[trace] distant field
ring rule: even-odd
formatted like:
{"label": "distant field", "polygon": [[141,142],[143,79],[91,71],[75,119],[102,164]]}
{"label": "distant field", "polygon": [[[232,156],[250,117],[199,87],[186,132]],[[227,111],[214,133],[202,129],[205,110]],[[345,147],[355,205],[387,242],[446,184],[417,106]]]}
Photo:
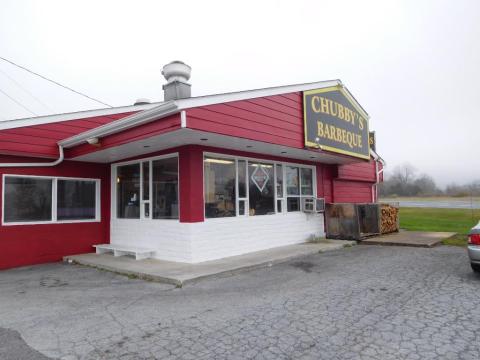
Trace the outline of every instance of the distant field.
{"label": "distant field", "polygon": [[414,207],[433,208],[437,208],[468,209],[472,208],[476,209],[480,209],[480,197],[411,197],[396,197],[394,198],[390,197],[388,198],[381,198],[380,201],[389,202],[398,202],[401,207]]}
{"label": "distant field", "polygon": [[[433,196],[431,197],[387,197],[384,199],[395,201],[428,201],[432,202],[439,201],[465,201],[470,202],[471,198],[469,197],[462,197],[440,196]],[[480,201],[480,197],[476,196],[472,197],[472,198],[474,202],[476,201]],[[384,200],[383,198],[379,200]]]}
{"label": "distant field", "polygon": [[444,241],[444,244],[449,245],[465,246],[467,242],[467,233],[480,219],[480,209],[474,209],[472,218],[472,210],[462,209],[428,208],[420,207],[400,207],[400,227],[407,230],[416,231],[426,231],[455,232],[459,234]]}

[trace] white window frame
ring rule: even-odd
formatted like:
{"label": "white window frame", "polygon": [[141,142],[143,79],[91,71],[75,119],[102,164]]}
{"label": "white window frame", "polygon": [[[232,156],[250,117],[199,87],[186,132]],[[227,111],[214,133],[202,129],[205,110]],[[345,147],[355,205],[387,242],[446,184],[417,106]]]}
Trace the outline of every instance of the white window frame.
{"label": "white window frame", "polygon": [[[275,188],[275,211],[277,214],[280,213],[287,213],[286,206],[286,199],[287,197],[286,192],[285,165],[286,164],[280,162],[275,164],[274,168]],[[279,198],[277,192],[276,185],[277,187],[277,167],[281,165],[282,171],[282,194],[283,196]],[[278,201],[281,201],[282,205],[281,207],[281,211],[278,211]]]}
{"label": "white window frame", "polygon": [[[180,168],[179,153],[177,152],[132,160],[115,163],[111,164],[111,219],[118,221],[166,221],[170,222],[175,221],[180,222]],[[153,198],[153,188],[152,184],[153,178],[153,168],[152,161],[177,157],[178,181],[177,195],[178,203],[178,219],[156,219],[152,218],[153,208],[152,204]],[[134,164],[139,164],[140,168],[140,189],[139,194],[140,214],[140,218],[121,218],[117,217],[117,185],[116,187],[117,171],[118,167],[126,165],[131,165]],[[143,173],[142,168],[144,162],[149,162],[150,169],[149,174],[149,200],[143,200]],[[149,202],[149,217],[144,217],[144,204]]]}
{"label": "white window frame", "polygon": [[[101,179],[95,178],[66,177],[35,175],[12,174],[3,174],[2,179],[2,216],[1,220],[2,226],[29,225],[52,224],[77,223],[93,223],[101,221]],[[52,207],[51,220],[39,221],[25,221],[5,222],[5,180],[7,177],[26,178],[31,178],[52,180]],[[57,188],[58,180],[87,181],[95,181],[95,219],[57,220],[57,209],[58,205],[57,200]]]}
{"label": "white window frame", "polygon": [[[236,208],[234,217],[229,217],[207,218],[205,212],[205,181],[204,174],[202,174],[203,190],[203,201],[204,221],[217,221],[220,219],[266,216],[282,216],[301,212],[301,208],[297,211],[287,212],[287,200],[288,196],[286,192],[286,167],[288,166],[312,169],[312,179],[313,195],[298,195],[300,203],[302,197],[307,197],[311,198],[317,196],[317,185],[316,166],[283,161],[272,160],[261,158],[245,157],[213,152],[203,152],[203,159],[202,170],[204,173],[204,166],[205,158],[209,157],[233,160],[235,161],[235,174],[236,196],[235,204]],[[249,197],[249,183],[248,168],[249,162],[262,162],[274,165],[274,177],[273,181],[274,195],[274,206],[275,214],[267,215],[255,215],[251,216],[249,213],[249,205],[248,201]],[[238,197],[238,160],[245,160],[247,169],[247,182],[245,210],[245,215],[239,215],[239,201],[244,201],[244,198],[240,199]],[[284,197],[277,199],[276,184],[277,179],[276,174],[277,164],[281,164],[283,173],[283,191]],[[283,200],[282,205],[282,212],[277,212],[277,200]],[[299,169],[299,189],[301,192],[301,172]]]}
{"label": "white window frame", "polygon": [[[239,158],[235,158],[235,172],[236,180],[235,178],[236,194],[236,217],[242,217],[249,216],[249,189],[248,166],[248,161]],[[238,169],[239,171],[238,164],[239,160],[241,161],[245,161],[245,172],[246,180],[245,187],[246,185],[245,197],[240,198],[239,193],[239,178]],[[239,210],[240,212],[240,202],[244,202],[244,214],[240,216]],[[205,203],[203,206],[205,207]],[[205,191],[205,189],[202,190]]]}
{"label": "white window frame", "polygon": [[[287,211],[288,203],[288,198],[299,198],[299,210],[295,211],[289,211],[292,212],[302,212],[302,202],[304,198],[316,198],[316,173],[314,169],[312,172],[312,185],[313,187],[311,195],[302,195],[302,175],[301,166],[293,165],[286,165],[292,167],[298,168],[299,194],[297,195],[289,195],[287,192],[286,166],[283,167],[284,177],[284,187],[285,211]],[[307,166],[302,168],[308,168]]]}

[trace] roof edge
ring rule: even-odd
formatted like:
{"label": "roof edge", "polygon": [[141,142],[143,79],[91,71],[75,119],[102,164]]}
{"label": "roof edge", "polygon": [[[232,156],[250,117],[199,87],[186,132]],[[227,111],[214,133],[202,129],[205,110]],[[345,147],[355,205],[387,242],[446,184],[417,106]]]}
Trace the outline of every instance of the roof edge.
{"label": "roof edge", "polygon": [[272,96],[295,92],[317,89],[335,86],[343,86],[342,82],[338,79],[334,80],[329,80],[317,82],[278,86],[233,92],[216,94],[194,97],[176,100],[182,109],[186,109],[200,106],[204,106],[227,102],[246,100],[255,98]]}
{"label": "roof edge", "polygon": [[141,111],[156,107],[161,103],[157,102],[157,103],[138,105],[130,105],[110,108],[106,108],[80,111],[68,113],[64,113],[49,115],[26,118],[13,119],[0,121],[0,130],[5,130],[15,128],[38,125],[65,121],[82,119],[86,118],[116,114],[135,111]]}
{"label": "roof edge", "polygon": [[113,134],[163,117],[177,113],[180,111],[175,101],[168,101],[148,110],[142,111],[101,126],[81,133],[60,141],[57,143],[64,148],[69,148],[78,145],[87,141],[87,139],[105,136]]}
{"label": "roof edge", "polygon": [[152,108],[126,117],[76,135],[60,141],[58,144],[66,148],[72,147],[81,144],[90,138],[106,136],[118,132],[152,121],[156,120],[183,110],[196,107],[205,106],[221,103],[245,100],[307,90],[335,86],[343,86],[340,80],[329,80],[318,82],[257,89],[251,90],[194,97],[169,101]]}

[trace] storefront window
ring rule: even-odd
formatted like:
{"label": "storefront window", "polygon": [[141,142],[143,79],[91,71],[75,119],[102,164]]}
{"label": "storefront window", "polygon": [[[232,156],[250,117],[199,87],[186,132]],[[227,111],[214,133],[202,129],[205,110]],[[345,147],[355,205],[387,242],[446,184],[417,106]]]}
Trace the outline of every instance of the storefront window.
{"label": "storefront window", "polygon": [[57,183],[57,220],[71,220],[96,219],[96,182],[92,180],[91,181],[81,180],[69,180],[59,179]]}
{"label": "storefront window", "polygon": [[312,173],[312,169],[308,168],[301,168],[301,195],[313,195],[313,186]]}
{"label": "storefront window", "polygon": [[21,222],[48,221],[52,220],[52,188],[53,180],[40,178],[27,177],[5,177],[4,202],[4,222]]}
{"label": "storefront window", "polygon": [[300,211],[301,209],[301,197],[313,197],[313,170],[310,168],[288,166],[286,167],[287,187],[287,212]]}
{"label": "storefront window", "polygon": [[277,164],[276,167],[276,187],[277,203],[277,207],[276,211],[277,213],[281,213],[283,212],[284,204],[284,192],[283,171],[283,165],[281,164]]}
{"label": "storefront window", "polygon": [[149,192],[150,172],[150,162],[147,161],[142,163],[142,183],[143,187],[142,190],[143,194],[142,198],[145,202],[149,200]]}
{"label": "storefront window", "polygon": [[150,161],[146,161],[142,163],[142,199],[141,203],[143,204],[141,207],[141,217],[146,219],[150,218]]}
{"label": "storefront window", "polygon": [[[234,216],[252,216],[301,211],[302,197],[314,197],[314,171],[311,167],[290,165],[279,163],[274,163],[238,158],[207,156],[204,160],[204,181],[205,217],[210,218]],[[238,186],[237,192],[234,186]]]}
{"label": "storefront window", "polygon": [[277,198],[282,198],[284,197],[283,182],[283,167],[281,164],[277,164],[276,167],[276,184]]}
{"label": "storefront window", "polygon": [[299,195],[299,169],[300,168],[296,167],[287,166],[286,169],[287,191],[287,195]]}
{"label": "storefront window", "polygon": [[204,179],[205,211],[205,217],[210,218],[227,217],[236,216],[236,197],[235,192],[236,172],[234,160],[218,158],[208,157],[204,159]]}
{"label": "storefront window", "polygon": [[117,166],[117,218],[138,219],[179,219],[178,190],[178,156],[170,156],[165,158],[143,160],[137,163]]}
{"label": "storefront window", "polygon": [[117,177],[116,181],[117,191],[117,218],[127,218],[136,219],[140,218],[140,208],[139,204],[140,196],[140,163],[120,166],[117,167]]}
{"label": "storefront window", "polygon": [[287,211],[290,212],[296,211],[300,211],[300,198],[298,197],[288,197],[287,200]]}
{"label": "storefront window", "polygon": [[247,176],[246,161],[244,160],[238,160],[238,183],[239,191],[238,189],[239,198],[246,198],[246,190],[247,182],[246,180]]}
{"label": "storefront window", "polygon": [[275,214],[274,201],[274,179],[273,164],[254,162],[249,162],[248,166],[249,180],[249,216],[259,215]]}
{"label": "storefront window", "polygon": [[178,158],[176,157],[152,161],[152,190],[153,194],[152,213],[152,219],[178,219],[179,214],[178,211]]}

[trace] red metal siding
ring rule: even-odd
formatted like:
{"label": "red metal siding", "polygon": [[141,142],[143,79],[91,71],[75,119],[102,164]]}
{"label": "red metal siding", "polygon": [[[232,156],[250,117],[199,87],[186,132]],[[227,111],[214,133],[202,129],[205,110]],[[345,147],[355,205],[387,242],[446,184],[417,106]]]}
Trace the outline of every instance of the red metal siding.
{"label": "red metal siding", "polygon": [[302,97],[300,92],[232,102],[187,109],[187,126],[192,129],[233,136],[298,148],[304,148],[303,121],[303,112]]}
{"label": "red metal siding", "polygon": [[345,180],[354,180],[374,182],[376,181],[376,176],[375,161],[371,161],[367,162],[364,161],[356,163],[346,165],[342,165],[338,167],[338,178]]}
{"label": "red metal siding", "polygon": [[203,177],[203,153],[200,146],[191,145],[182,147],[179,150],[179,181],[180,203],[180,222],[200,222],[204,221]]}
{"label": "red metal siding", "polygon": [[323,194],[326,203],[330,203],[333,202],[333,181],[335,174],[335,166],[333,165],[323,165],[322,177],[323,189]]}
{"label": "red metal siding", "polygon": [[337,203],[368,203],[372,202],[372,183],[361,182],[355,181],[344,181],[336,180],[333,182],[333,186],[334,192],[333,201]]}
{"label": "red metal siding", "polygon": [[[97,178],[101,180],[101,222],[96,222],[53,224],[0,226],[0,269],[62,260],[63,256],[80,253],[92,252],[92,244],[109,243],[110,195],[110,169],[108,165],[67,161],[55,167],[35,168],[0,168],[0,175],[7,174],[38,175],[53,176]],[[2,156],[0,160],[6,162],[38,161],[38,159],[21,158]],[[3,209],[0,205],[0,216]],[[0,191],[2,185],[0,181]]]}
{"label": "red metal siding", "polygon": [[100,116],[46,124],[35,125],[3,130],[0,131],[0,153],[14,155],[20,155],[44,157],[58,157],[58,151],[57,142],[61,140],[80,133],[114,121],[132,114],[133,112],[114,114],[106,116]]}

